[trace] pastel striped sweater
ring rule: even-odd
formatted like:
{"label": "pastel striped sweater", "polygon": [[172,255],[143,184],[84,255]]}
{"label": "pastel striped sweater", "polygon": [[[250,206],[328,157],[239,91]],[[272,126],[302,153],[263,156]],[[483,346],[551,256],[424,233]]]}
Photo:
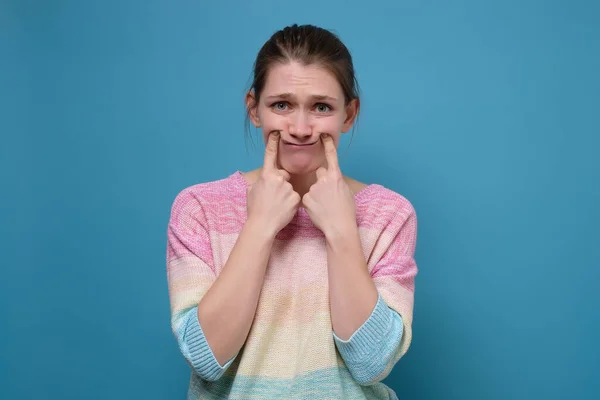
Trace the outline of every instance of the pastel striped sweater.
{"label": "pastel striped sweater", "polygon": [[167,238],[167,275],[172,317],[172,329],[180,349],[192,369],[187,399],[337,399],[397,399],[395,392],[382,382],[410,346],[415,279],[417,268],[414,258],[417,226],[415,211],[407,199],[383,186],[371,184],[355,195],[357,222],[367,265],[379,293],[379,299],[370,317],[346,342],[338,338],[332,330],[329,307],[327,260],[324,235],[311,222],[305,209],[300,208],[290,223],[278,234],[274,243],[255,317],[247,339],[241,350],[223,366],[217,362],[204,336],[197,317],[197,305],[221,271],[247,218],[246,207],[247,182],[239,170],[224,179],[192,186],[179,193],[172,206]]}

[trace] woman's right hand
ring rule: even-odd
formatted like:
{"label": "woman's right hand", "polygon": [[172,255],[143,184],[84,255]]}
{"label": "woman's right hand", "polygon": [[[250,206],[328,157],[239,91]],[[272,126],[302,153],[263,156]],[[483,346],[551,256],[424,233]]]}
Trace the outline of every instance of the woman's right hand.
{"label": "woman's right hand", "polygon": [[273,237],[291,221],[300,205],[301,199],[300,195],[294,191],[290,182],[290,176],[288,172],[277,167],[277,160],[280,132],[273,132],[269,136],[265,151],[263,167],[259,179],[248,188],[247,207],[248,221],[264,229]]}

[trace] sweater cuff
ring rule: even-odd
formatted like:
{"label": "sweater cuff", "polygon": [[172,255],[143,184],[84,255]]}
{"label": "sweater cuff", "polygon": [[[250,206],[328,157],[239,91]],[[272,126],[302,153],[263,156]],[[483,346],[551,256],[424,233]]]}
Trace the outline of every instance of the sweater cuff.
{"label": "sweater cuff", "polygon": [[187,348],[187,357],[198,375],[206,380],[213,381],[221,377],[225,371],[235,359],[237,354],[232,357],[225,365],[221,366],[215,356],[206,339],[198,319],[197,308],[194,308],[188,321],[184,342]]}
{"label": "sweater cuff", "polygon": [[348,340],[343,340],[334,333],[333,334],[338,350],[347,364],[357,365],[358,364],[371,363],[371,360],[383,360],[388,358],[400,344],[403,331],[403,322],[401,316],[387,305],[379,293],[377,303],[369,318],[352,335]]}

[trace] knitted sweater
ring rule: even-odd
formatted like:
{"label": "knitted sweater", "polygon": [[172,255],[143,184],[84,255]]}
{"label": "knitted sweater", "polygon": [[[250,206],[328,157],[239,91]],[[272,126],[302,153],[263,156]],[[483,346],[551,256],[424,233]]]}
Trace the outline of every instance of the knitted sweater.
{"label": "knitted sweater", "polygon": [[180,349],[192,369],[187,399],[345,399],[397,399],[395,392],[382,382],[410,346],[415,279],[417,268],[414,258],[417,225],[415,212],[408,200],[393,191],[376,184],[369,185],[355,195],[357,223],[368,269],[379,293],[379,299],[367,321],[347,340],[339,339],[332,330],[329,302],[326,245],[324,234],[313,225],[305,209],[300,208],[290,223],[278,233],[274,242],[254,320],[245,344],[237,354],[223,366],[219,364],[206,341],[197,317],[197,305],[220,273],[247,218],[246,200],[247,183],[241,172],[237,171],[224,179],[188,187],[175,197],[168,226],[167,245],[167,275],[172,317],[172,329]]}

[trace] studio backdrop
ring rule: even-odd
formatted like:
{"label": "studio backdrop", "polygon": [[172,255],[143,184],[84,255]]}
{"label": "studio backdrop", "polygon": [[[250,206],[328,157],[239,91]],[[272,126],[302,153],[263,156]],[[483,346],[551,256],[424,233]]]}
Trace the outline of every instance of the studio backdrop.
{"label": "studio backdrop", "polygon": [[171,332],[166,276],[166,229],[172,202],[179,191],[189,186],[260,166],[264,147],[258,131],[244,138],[244,97],[257,51],[273,32],[289,24],[311,23],[337,32],[352,52],[362,95],[362,108],[356,130],[344,136],[339,152],[342,172],[364,182],[383,184],[407,197],[419,216],[413,345],[386,380],[403,400],[600,399],[599,293],[600,271],[600,192],[599,137],[600,5],[593,1],[327,1],[323,2],[114,0],[108,1],[64,1],[0,0],[0,316],[0,399],[184,399],[190,373]]}

